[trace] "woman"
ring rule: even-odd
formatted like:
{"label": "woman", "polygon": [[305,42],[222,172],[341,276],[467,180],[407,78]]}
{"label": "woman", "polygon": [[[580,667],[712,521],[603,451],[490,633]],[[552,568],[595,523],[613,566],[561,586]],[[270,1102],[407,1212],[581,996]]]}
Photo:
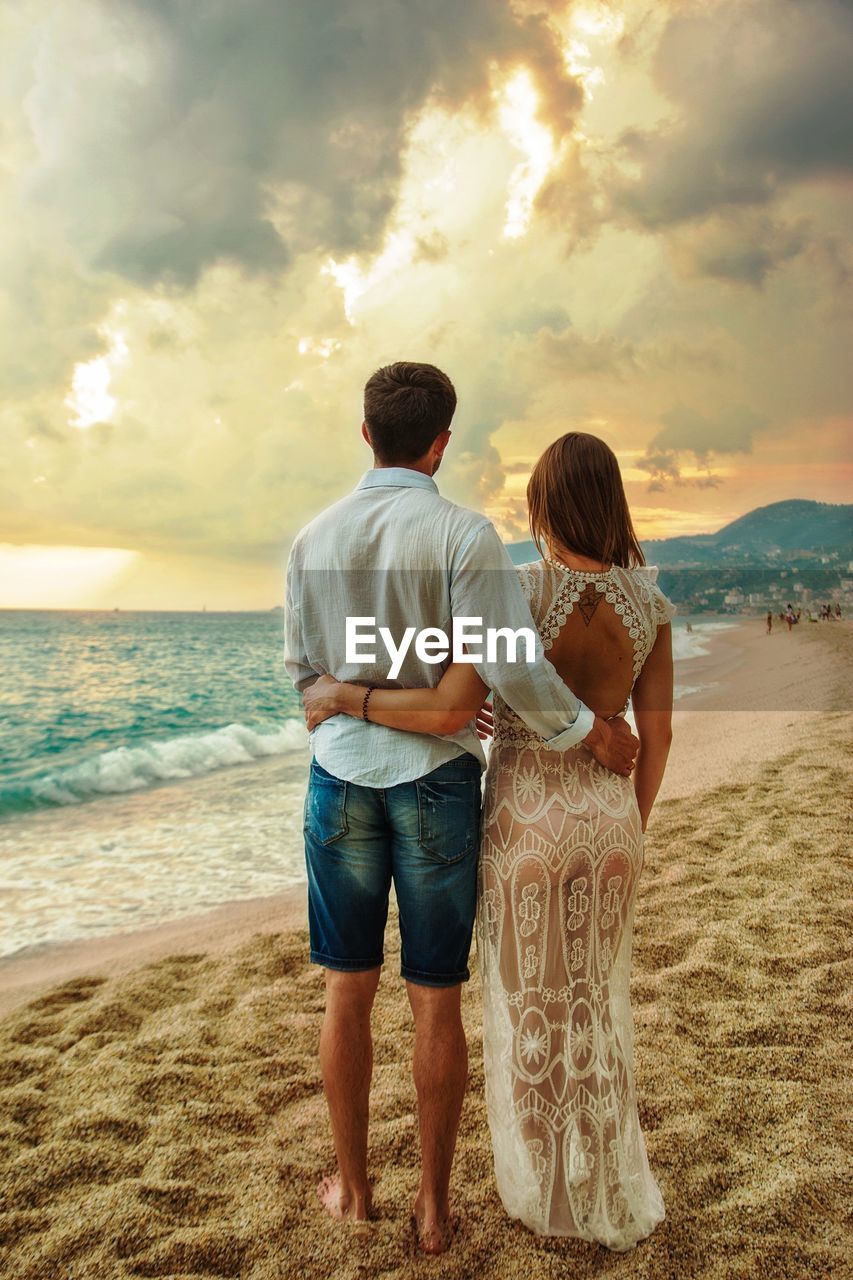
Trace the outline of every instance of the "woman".
{"label": "woman", "polygon": [[[548,447],[533,470],[527,491],[531,531],[543,559],[517,569],[547,654],[568,686],[600,717],[622,715],[632,698],[640,749],[633,781],[603,769],[582,743],[562,752],[548,748],[500,698],[494,698],[494,739],[486,774],[476,933],[484,993],[484,1055],[487,1102],[498,1188],[506,1210],[539,1234],[582,1237],[623,1252],[648,1235],[664,1217],[663,1199],[649,1167],[638,1116],[633,1067],[633,1024],[629,995],[634,906],[643,860],[643,836],[664,772],[670,742],[673,676],[670,620],[675,610],[656,585],[656,569],[647,569],[632,526],[616,457],[602,440],[583,433],[568,433]],[[435,690],[375,690],[370,696],[369,718],[396,728],[448,733],[470,720],[488,692],[471,665],[453,664]],[[365,689],[323,677],[305,696],[309,725],[338,712],[361,716]]]}

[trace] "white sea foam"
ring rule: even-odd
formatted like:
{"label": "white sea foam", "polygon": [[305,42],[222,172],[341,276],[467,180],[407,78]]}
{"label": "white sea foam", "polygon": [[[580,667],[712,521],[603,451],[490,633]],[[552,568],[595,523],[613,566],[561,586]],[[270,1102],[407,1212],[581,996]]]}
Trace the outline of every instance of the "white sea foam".
{"label": "white sea foam", "polygon": [[119,747],[80,763],[37,778],[29,786],[35,801],[51,805],[71,805],[100,794],[112,794],[139,790],[160,782],[195,777],[227,767],[306,748],[307,732],[302,721],[293,719],[263,731],[236,722],[207,733],[181,736],[161,741],[156,740],[133,747]]}
{"label": "white sea foam", "polygon": [[307,750],[296,750],[168,785],[101,797],[97,803],[45,808],[0,823],[0,957],[61,941],[92,937],[190,915],[226,902],[268,896],[305,881],[302,829],[305,785],[309,757]]}
{"label": "white sea foam", "polygon": [[673,656],[676,661],[687,661],[693,658],[707,655],[709,651],[709,642],[713,635],[737,626],[736,622],[714,621],[692,623],[692,629],[689,633],[684,626],[674,626],[673,631]]}
{"label": "white sea foam", "polygon": [[711,686],[703,685],[686,685],[676,683],[674,687],[674,700],[677,701],[682,698],[704,691]]}

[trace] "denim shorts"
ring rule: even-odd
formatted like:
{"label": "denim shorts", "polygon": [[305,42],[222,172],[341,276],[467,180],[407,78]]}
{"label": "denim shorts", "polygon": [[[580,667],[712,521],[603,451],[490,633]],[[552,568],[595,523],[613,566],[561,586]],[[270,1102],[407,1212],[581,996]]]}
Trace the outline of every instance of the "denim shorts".
{"label": "denim shorts", "polygon": [[417,780],[379,789],[340,780],[312,760],[304,814],[305,849],[309,889],[310,960],[327,968],[346,971],[368,970],[382,965],[390,886],[393,880],[399,911],[402,976],[412,983],[439,987],[455,985],[470,978],[468,963],[475,914],[481,814],[481,765],[473,755],[464,753]]}

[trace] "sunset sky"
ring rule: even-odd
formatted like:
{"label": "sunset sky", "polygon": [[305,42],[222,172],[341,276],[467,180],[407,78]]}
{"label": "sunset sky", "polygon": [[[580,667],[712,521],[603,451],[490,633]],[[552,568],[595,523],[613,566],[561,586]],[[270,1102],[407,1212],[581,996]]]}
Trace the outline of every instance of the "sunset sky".
{"label": "sunset sky", "polygon": [[843,0],[724,0],[566,4],[541,0],[76,0],[15,0],[0,12],[0,606],[262,608],[279,604],[289,539],[316,510],[350,490],[371,461],[359,434],[362,385],[373,368],[395,359],[431,360],[449,372],[460,396],[451,447],[437,479],[447,496],[487,511],[507,539],[527,537],[524,489],[532,462],[552,438],[570,429],[599,433],[617,452],[641,538],[713,530],[753,507],[789,497],[849,501],[853,474],[853,258],[849,235],[853,210],[853,6]]}

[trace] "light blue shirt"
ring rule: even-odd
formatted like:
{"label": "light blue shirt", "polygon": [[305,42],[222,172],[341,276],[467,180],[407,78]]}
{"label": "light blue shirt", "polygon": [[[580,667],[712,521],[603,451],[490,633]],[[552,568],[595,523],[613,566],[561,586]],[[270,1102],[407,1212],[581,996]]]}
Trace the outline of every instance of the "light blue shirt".
{"label": "light blue shirt", "polygon": [[[508,661],[507,645],[498,643],[496,656],[473,663],[483,681],[555,749],[562,750],[587,737],[595,716],[565,685],[545,655],[514,567],[493,525],[486,517],[442,498],[433,479],[409,468],[392,467],[370,470],[352,493],[325,510],[298,533],[288,559],[285,616],[285,666],[300,693],[323,672],[359,684],[387,687],[435,687],[451,659],[436,663],[422,662],[411,645],[395,680],[389,679],[391,660],[381,642],[375,646],[375,662],[346,663],[346,617],[374,617],[376,629],[387,625],[398,644],[406,627],[439,628],[450,636],[453,618],[482,618],[482,628],[529,628],[535,636],[535,662],[526,663],[524,643],[519,644],[518,661]],[[339,714],[316,726],[308,740],[317,763],[339,778],[379,789],[419,778],[466,751],[486,762],[473,722],[452,736],[410,733]]]}

